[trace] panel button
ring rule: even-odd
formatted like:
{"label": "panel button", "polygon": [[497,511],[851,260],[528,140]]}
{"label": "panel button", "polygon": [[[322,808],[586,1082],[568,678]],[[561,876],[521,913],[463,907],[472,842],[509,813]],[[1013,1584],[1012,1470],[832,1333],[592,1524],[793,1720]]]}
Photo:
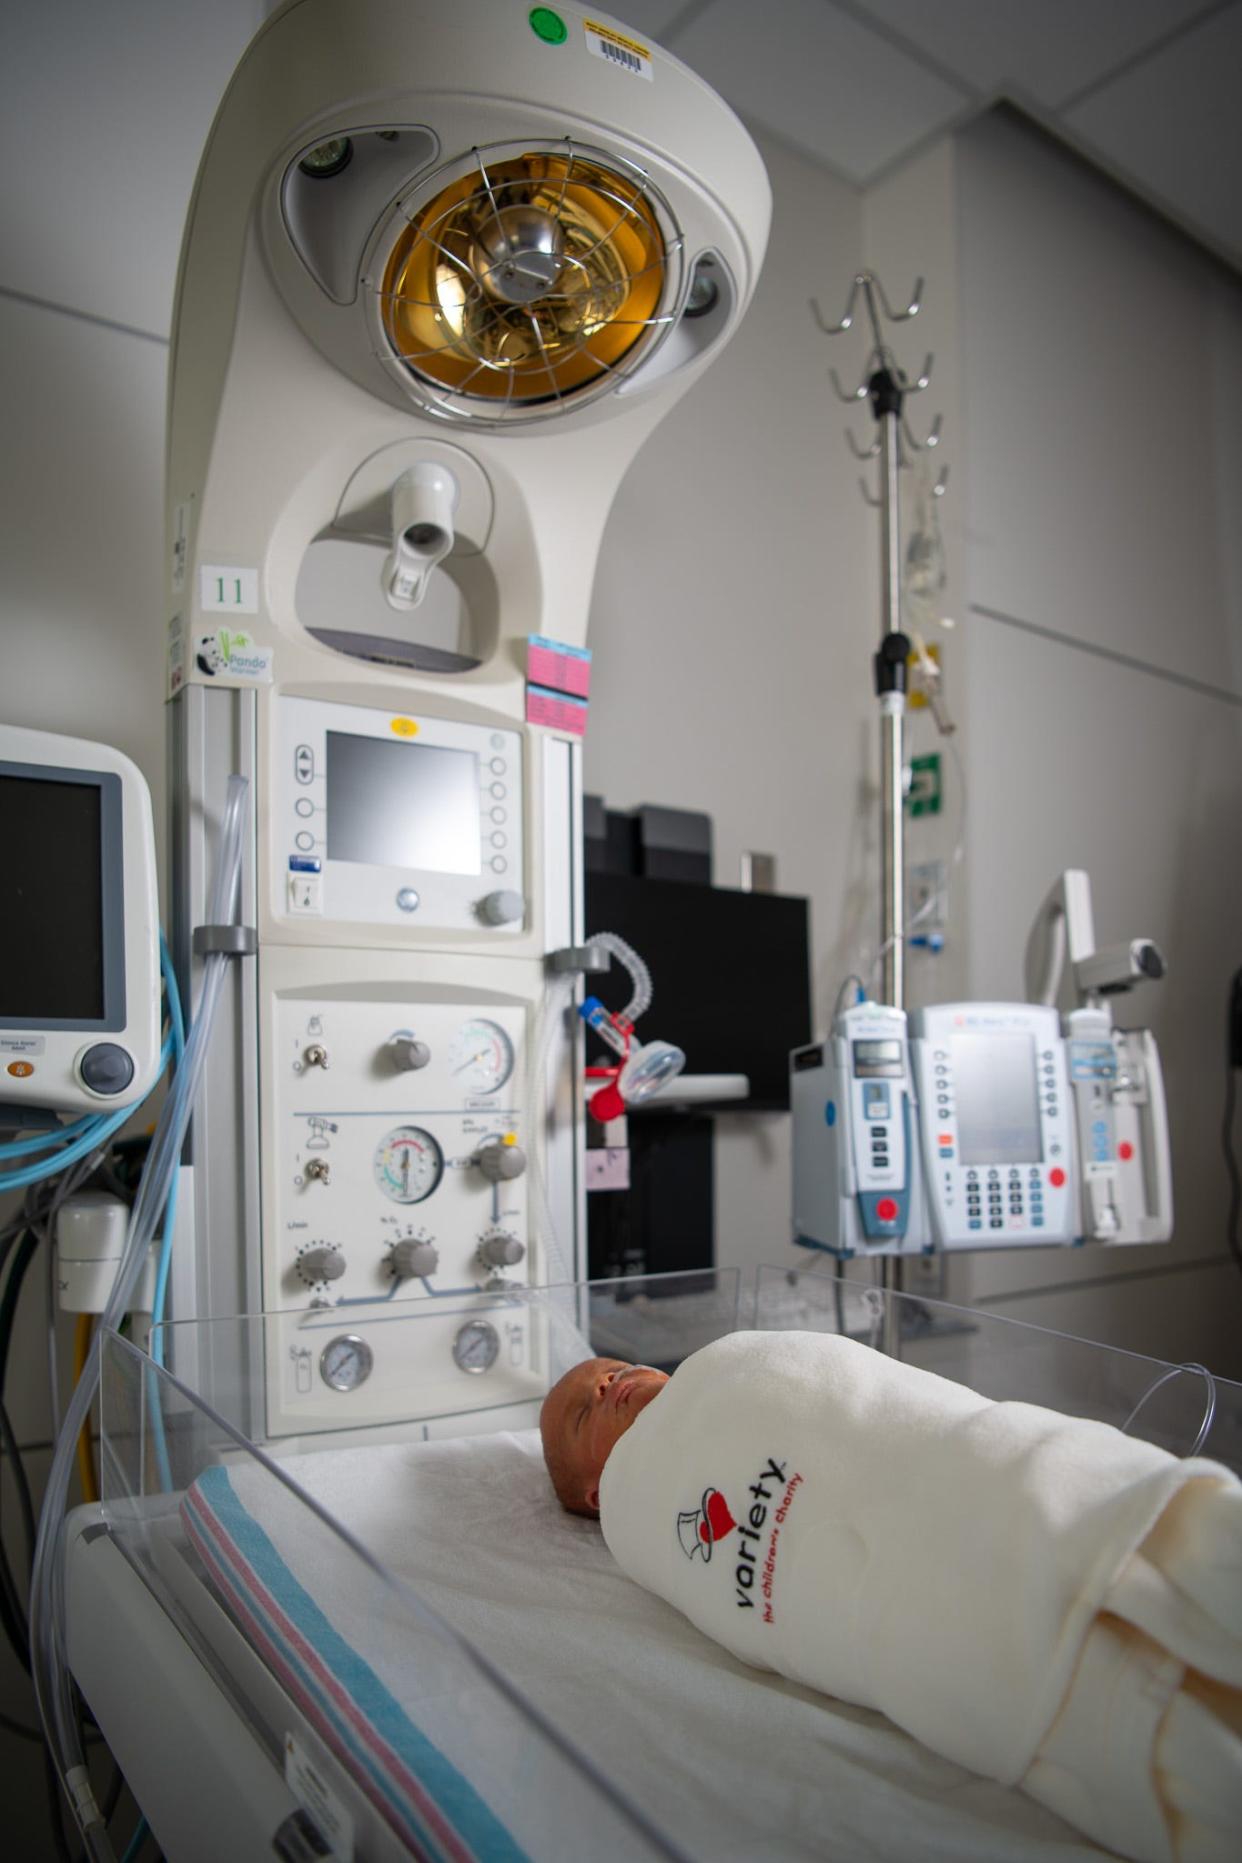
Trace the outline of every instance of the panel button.
{"label": "panel button", "polygon": [[507,767],[505,761],[499,757],[491,759],[489,767],[492,773],[497,776],[503,776],[506,772]]}
{"label": "panel button", "polygon": [[417,890],[411,887],[402,887],[396,895],[396,903],[399,909],[407,914],[417,911],[421,902],[420,895]]}
{"label": "panel button", "polygon": [[314,806],[310,798],[300,797],[295,802],[295,813],[302,818],[309,818],[313,813]]}
{"label": "panel button", "polygon": [[1054,1166],[1049,1173],[1049,1181],[1053,1188],[1060,1188],[1066,1183],[1066,1173],[1060,1166]]}
{"label": "panel button", "polygon": [[883,1124],[878,1124],[870,1126],[870,1133],[873,1138],[885,1139],[887,1135],[887,1127]]}
{"label": "panel button", "polygon": [[884,1222],[894,1222],[898,1215],[898,1204],[892,1197],[882,1197],[876,1203],[876,1214],[878,1219]]}
{"label": "panel button", "polygon": [[312,851],[314,846],[314,837],[309,831],[301,831],[295,837],[295,845],[301,852],[308,853]]}
{"label": "panel button", "polygon": [[490,812],[490,818],[494,823],[501,824],[507,820],[507,811],[501,807],[493,807]]}
{"label": "panel button", "polygon": [[135,1070],[133,1060],[126,1050],[115,1043],[103,1042],[95,1044],[83,1055],[79,1064],[79,1073],[85,1085],[98,1094],[112,1096],[121,1092],[133,1081]]}
{"label": "panel button", "polygon": [[498,801],[506,799],[507,791],[505,784],[498,782],[493,782],[490,786],[490,795]]}
{"label": "panel button", "polygon": [[294,768],[295,780],[302,785],[307,785],[314,780],[315,770],[313,749],[307,744],[301,744],[296,747],[294,755]]}

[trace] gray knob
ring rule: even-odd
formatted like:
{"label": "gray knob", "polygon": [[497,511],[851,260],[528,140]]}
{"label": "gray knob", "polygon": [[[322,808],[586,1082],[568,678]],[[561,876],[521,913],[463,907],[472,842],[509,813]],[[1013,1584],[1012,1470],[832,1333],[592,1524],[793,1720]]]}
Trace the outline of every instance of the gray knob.
{"label": "gray knob", "polygon": [[501,1230],[483,1237],[478,1250],[478,1258],[484,1266],[496,1268],[511,1267],[521,1261],[526,1252],[523,1243],[510,1233]]}
{"label": "gray knob", "polygon": [[439,1262],[438,1251],[429,1240],[409,1238],[395,1244],[390,1255],[393,1271],[398,1279],[430,1276],[437,1270]]}
{"label": "gray knob", "polygon": [[500,890],[486,895],[479,905],[480,915],[487,924],[498,926],[521,920],[524,916],[525,902],[521,894],[512,890]]}
{"label": "gray knob", "polygon": [[388,1055],[394,1068],[400,1072],[417,1070],[426,1066],[431,1058],[431,1050],[426,1044],[404,1030],[390,1037],[386,1045]]}
{"label": "gray knob", "polygon": [[312,1281],[333,1281],[343,1276],[346,1270],[345,1258],[339,1249],[331,1245],[314,1246],[299,1257],[297,1265],[304,1277]]}
{"label": "gray knob", "polygon": [[518,1145],[507,1145],[497,1140],[493,1140],[481,1148],[475,1155],[475,1161],[486,1178],[493,1183],[515,1180],[524,1172],[527,1160],[524,1152]]}

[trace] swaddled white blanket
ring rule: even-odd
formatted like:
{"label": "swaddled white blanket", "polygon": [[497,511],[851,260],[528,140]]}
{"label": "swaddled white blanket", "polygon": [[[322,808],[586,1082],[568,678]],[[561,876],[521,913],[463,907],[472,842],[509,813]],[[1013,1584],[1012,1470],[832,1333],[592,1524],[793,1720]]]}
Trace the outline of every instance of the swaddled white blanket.
{"label": "swaddled white blanket", "polygon": [[[1006,1783],[1021,1783],[1105,1843],[1154,1862],[1228,1854],[1219,1841],[1242,1801],[1242,1490],[1233,1474],[1208,1460],[1180,1460],[1109,1427],[1022,1404],[1000,1404],[839,1337],[800,1333],[730,1335],[690,1357],[612,1450],[600,1486],[601,1528],[620,1566],[740,1658],[885,1714],[938,1752]],[[1191,1665],[1219,1685],[1214,1756],[1182,1797],[1157,1744]]]}

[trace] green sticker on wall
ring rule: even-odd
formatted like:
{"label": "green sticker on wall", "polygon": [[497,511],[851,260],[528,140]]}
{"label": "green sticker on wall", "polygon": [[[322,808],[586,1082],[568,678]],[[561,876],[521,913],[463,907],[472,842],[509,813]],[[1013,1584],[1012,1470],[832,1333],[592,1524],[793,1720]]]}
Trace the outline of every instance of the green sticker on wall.
{"label": "green sticker on wall", "polygon": [[932,753],[912,759],[910,788],[906,798],[906,807],[911,817],[938,815],[942,806],[941,761],[939,753]]}

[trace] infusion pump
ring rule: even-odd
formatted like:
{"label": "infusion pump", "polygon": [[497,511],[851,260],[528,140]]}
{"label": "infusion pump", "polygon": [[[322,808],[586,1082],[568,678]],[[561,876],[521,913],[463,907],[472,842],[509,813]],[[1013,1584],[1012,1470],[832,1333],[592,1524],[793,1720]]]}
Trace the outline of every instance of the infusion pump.
{"label": "infusion pump", "polygon": [[1105,1018],[1097,1028],[1085,1010],[1068,1017],[1065,1035],[1056,1009],[1036,1004],[966,1003],[931,1006],[907,1016],[894,1008],[862,1003],[843,1013],[830,1040],[795,1051],[791,1059],[791,1102],[794,1118],[794,1240],[842,1257],[1062,1244],[1166,1239],[1172,1225],[1169,1156],[1159,1058],[1149,1032],[1117,1032]]}

